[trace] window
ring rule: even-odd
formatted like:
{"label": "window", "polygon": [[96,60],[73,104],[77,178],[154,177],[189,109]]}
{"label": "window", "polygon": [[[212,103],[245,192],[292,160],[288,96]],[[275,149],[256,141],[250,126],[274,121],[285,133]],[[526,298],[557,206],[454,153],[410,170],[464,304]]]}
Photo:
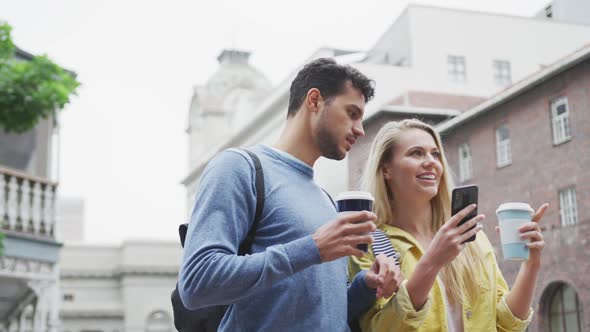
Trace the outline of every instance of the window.
{"label": "window", "polygon": [[511,164],[511,150],[509,132],[508,128],[502,126],[496,130],[496,143],[497,167],[503,167]]}
{"label": "window", "polygon": [[578,216],[575,188],[569,188],[559,192],[561,222],[562,226],[574,225],[578,223]]}
{"label": "window", "polygon": [[567,98],[563,97],[556,100],[551,103],[551,112],[553,135],[553,144],[555,145],[560,144],[567,141],[571,139],[571,134],[569,116],[569,110]]}
{"label": "window", "polygon": [[545,16],[548,18],[552,18],[553,16],[552,4],[548,5],[545,9]]}
{"label": "window", "polygon": [[465,143],[459,146],[459,182],[463,182],[472,178],[473,176],[472,162],[471,157],[469,145]]}
{"label": "window", "polygon": [[63,294],[63,301],[66,302],[70,302],[74,301],[74,294]]}
{"label": "window", "polygon": [[466,80],[466,72],[465,57],[459,56],[449,55],[447,60],[448,70],[448,77],[451,82],[458,83],[464,83]]}
{"label": "window", "polygon": [[507,85],[511,84],[511,75],[510,62],[505,60],[493,60],[493,66],[494,80],[496,84],[501,85]]}
{"label": "window", "polygon": [[550,332],[578,332],[582,331],[583,319],[582,309],[577,294],[573,288],[566,284],[561,284],[556,290],[550,300],[549,309],[549,318]]}

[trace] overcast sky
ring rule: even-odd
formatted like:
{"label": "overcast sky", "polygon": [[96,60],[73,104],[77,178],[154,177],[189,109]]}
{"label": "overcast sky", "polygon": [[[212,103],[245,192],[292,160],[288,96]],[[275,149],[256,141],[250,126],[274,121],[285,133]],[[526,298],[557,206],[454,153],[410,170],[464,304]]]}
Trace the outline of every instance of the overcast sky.
{"label": "overcast sky", "polygon": [[[361,50],[370,48],[392,23],[405,7],[409,1],[326,1],[318,0],[278,1],[210,1],[44,0],[0,0],[0,18],[13,26],[13,40],[20,48],[35,54],[46,54],[60,65],[76,72],[82,85],[78,94],[61,114],[61,140],[60,191],[62,195],[84,197],[86,204],[86,240],[95,243],[117,243],[125,239],[176,239],[176,226],[185,220],[185,191],[180,182],[188,173],[188,138],[186,134],[188,107],[194,85],[204,83],[217,67],[216,56],[225,48],[237,48],[252,51],[251,61],[276,85],[316,49],[322,46]],[[430,0],[416,3],[527,16],[531,16],[547,4],[548,0]]]}

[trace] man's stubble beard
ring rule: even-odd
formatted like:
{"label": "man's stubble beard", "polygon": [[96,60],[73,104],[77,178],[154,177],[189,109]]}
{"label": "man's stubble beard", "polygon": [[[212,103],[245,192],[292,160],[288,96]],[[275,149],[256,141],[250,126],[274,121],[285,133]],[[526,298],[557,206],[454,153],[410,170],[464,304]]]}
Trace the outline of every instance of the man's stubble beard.
{"label": "man's stubble beard", "polygon": [[316,137],[317,141],[316,143],[323,157],[334,160],[341,160],[345,158],[347,152],[341,152],[339,148],[338,140],[333,133],[329,130],[329,124],[327,118],[327,112],[331,109],[326,108],[321,116],[319,125],[317,131]]}

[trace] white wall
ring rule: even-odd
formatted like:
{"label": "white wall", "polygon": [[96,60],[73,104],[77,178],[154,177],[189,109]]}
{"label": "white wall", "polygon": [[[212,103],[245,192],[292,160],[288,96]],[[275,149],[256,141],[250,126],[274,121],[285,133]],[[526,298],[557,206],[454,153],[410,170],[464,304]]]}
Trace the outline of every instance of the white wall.
{"label": "white wall", "polygon": [[178,267],[181,258],[182,252],[179,242],[171,241],[149,241],[128,241],[124,242],[121,248],[120,256],[121,266],[125,268],[156,266],[160,268],[171,267]]}
{"label": "white wall", "polygon": [[564,21],[590,25],[590,1],[586,0],[553,0],[553,19],[560,21]]}
{"label": "white wall", "polygon": [[170,299],[170,295],[176,283],[176,277],[156,276],[126,276],[122,281],[123,305],[125,309],[125,332],[145,332],[146,325],[146,320],[150,314],[156,311],[164,311],[171,317],[173,317]]}
{"label": "white wall", "polygon": [[[461,94],[487,96],[503,88],[494,83],[492,65],[494,59],[510,60],[513,81],[514,82],[540,69],[542,65],[547,65],[590,42],[590,26],[561,23],[549,20],[525,18],[492,14],[451,10],[418,6],[413,6],[409,8],[412,19],[410,19],[415,76],[424,83],[423,87],[428,90]],[[447,77],[447,55],[455,55],[466,56],[467,80],[466,84],[450,83]]]}
{"label": "white wall", "polygon": [[77,197],[58,197],[58,214],[59,218],[58,220],[59,224],[58,231],[58,241],[62,241],[67,243],[80,242],[84,241],[84,226],[85,212],[84,205],[85,207],[84,199]]}
{"label": "white wall", "polygon": [[[61,310],[66,312],[71,311],[87,311],[94,312],[123,310],[120,283],[116,278],[61,278]],[[72,295],[74,300],[68,301],[63,300],[63,295]]]}
{"label": "white wall", "polygon": [[412,49],[410,27],[410,17],[407,8],[397,19],[391,27],[385,32],[372,49],[368,52],[366,61],[372,63],[384,63],[385,58],[384,55],[388,55],[387,59],[389,64],[397,64],[401,59],[406,59],[405,65],[411,65],[412,61]]}
{"label": "white wall", "polygon": [[124,332],[123,327],[123,320],[116,318],[91,319],[85,318],[74,318],[66,317],[65,320],[62,316],[62,325],[59,329],[60,332],[76,332],[91,331],[114,332]]}
{"label": "white wall", "polygon": [[108,271],[113,270],[120,265],[119,248],[112,246],[88,245],[70,245],[66,244],[62,249],[60,253],[60,263],[62,271],[73,270]]}

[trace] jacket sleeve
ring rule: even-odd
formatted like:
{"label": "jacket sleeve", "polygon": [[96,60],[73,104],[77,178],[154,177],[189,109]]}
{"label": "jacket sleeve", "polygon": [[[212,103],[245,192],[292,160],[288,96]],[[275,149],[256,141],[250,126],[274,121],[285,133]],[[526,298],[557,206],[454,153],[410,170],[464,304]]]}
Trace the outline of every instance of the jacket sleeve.
{"label": "jacket sleeve", "polygon": [[236,151],[224,151],[216,156],[208,165],[203,173],[187,233],[183,258],[179,274],[178,287],[182,302],[189,310],[216,305],[229,304],[252,295],[312,265],[321,263],[319,251],[311,235],[290,242],[269,247],[264,251],[244,256],[237,255],[239,245],[246,236],[253,222],[256,202],[255,175],[254,167],[249,158]]}
{"label": "jacket sleeve", "polygon": [[[363,331],[417,331],[426,318],[432,304],[430,296],[424,306],[418,311],[415,310],[411,302],[407,288],[407,279],[400,284],[398,291],[392,297],[378,300],[361,316],[360,323]],[[366,255],[361,258],[351,257],[349,261],[349,274],[354,275],[360,271],[365,270],[370,268],[374,260],[372,251],[369,251]]]}
{"label": "jacket sleeve", "polygon": [[509,292],[509,288],[504,278],[497,262],[497,259],[494,248],[487,237],[484,232],[480,232],[477,237],[480,247],[486,254],[486,264],[493,264],[493,274],[491,277],[495,279],[493,284],[495,284],[496,316],[496,326],[498,331],[513,332],[524,331],[531,322],[533,315],[532,307],[526,319],[522,320],[515,316],[507,305],[506,298]]}
{"label": "jacket sleeve", "polygon": [[534,311],[530,308],[526,319],[522,320],[515,316],[514,315],[508,306],[506,301],[506,297],[509,292],[508,286],[500,270],[494,255],[494,263],[497,305],[496,307],[497,325],[497,331],[514,332],[525,331],[532,319]]}

